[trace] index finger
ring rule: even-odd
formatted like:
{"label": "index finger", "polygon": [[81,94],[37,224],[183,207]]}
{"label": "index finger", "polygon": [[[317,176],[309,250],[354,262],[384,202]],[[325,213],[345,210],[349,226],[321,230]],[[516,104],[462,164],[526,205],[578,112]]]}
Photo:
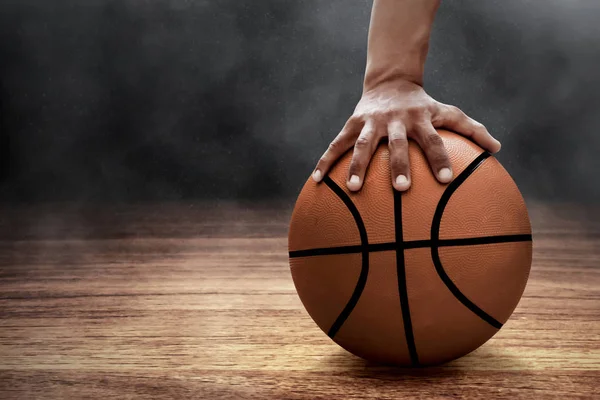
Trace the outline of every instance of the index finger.
{"label": "index finger", "polygon": [[318,162],[312,176],[315,181],[320,182],[330,169],[333,164],[348,150],[353,146],[355,141],[359,134],[361,126],[358,122],[351,118],[346,123],[343,128],[329,146]]}

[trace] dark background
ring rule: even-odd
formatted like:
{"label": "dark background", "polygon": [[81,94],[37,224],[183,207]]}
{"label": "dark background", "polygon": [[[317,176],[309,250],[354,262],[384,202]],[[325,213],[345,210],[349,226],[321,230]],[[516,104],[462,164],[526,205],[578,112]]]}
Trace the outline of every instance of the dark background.
{"label": "dark background", "polygon": [[[0,0],[0,201],[9,202],[119,202],[184,199],[293,200],[321,153],[349,116],[359,98],[365,61],[368,23],[371,3],[363,0],[283,0],[157,1],[109,0],[65,1]],[[455,104],[483,123],[504,143],[498,158],[511,173],[528,199],[598,202],[600,197],[597,125],[599,120],[600,3],[596,0],[566,1],[556,0],[473,0],[457,2],[444,1],[436,19],[426,71],[426,90],[439,101]]]}

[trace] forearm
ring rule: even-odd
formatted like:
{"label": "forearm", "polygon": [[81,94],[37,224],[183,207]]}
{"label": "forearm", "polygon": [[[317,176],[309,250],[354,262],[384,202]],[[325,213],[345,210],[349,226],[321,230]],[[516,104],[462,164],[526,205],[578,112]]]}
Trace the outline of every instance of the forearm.
{"label": "forearm", "polygon": [[466,115],[459,108],[438,102],[427,94],[422,86],[424,67],[429,45],[429,39],[435,14],[442,0],[374,0],[369,33],[368,55],[363,94],[352,115],[321,157],[313,174],[315,182],[321,182],[336,162],[353,147],[352,159],[349,165],[346,186],[351,192],[360,190],[365,180],[367,168],[383,137],[388,137],[387,141],[392,185],[398,191],[407,191],[412,183],[409,153],[409,138],[422,149],[437,180],[442,184],[450,182],[453,178],[452,164],[445,148],[444,141],[436,129],[444,128],[465,136],[490,152],[500,151],[500,142],[493,138],[484,126]]}
{"label": "forearm", "polygon": [[404,78],[422,86],[424,68],[433,21],[441,0],[374,0],[369,32],[367,62],[364,85],[364,90],[367,91],[382,82],[396,78]]}

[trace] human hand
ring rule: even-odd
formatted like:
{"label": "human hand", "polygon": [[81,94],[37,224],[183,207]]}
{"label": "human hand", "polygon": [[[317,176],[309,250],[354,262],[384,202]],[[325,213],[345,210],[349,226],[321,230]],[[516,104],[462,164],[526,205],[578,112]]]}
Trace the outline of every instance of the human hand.
{"label": "human hand", "polygon": [[491,136],[483,125],[469,117],[457,107],[440,103],[429,96],[420,85],[407,80],[397,79],[379,84],[364,93],[353,114],[320,159],[313,174],[313,180],[320,182],[335,162],[349,149],[354,145],[354,151],[347,178],[347,188],[352,191],[358,191],[362,186],[367,167],[381,139],[388,136],[392,182],[395,190],[404,191],[410,187],[411,181],[408,151],[408,138],[414,139],[423,150],[436,177],[442,183],[449,183],[453,177],[452,167],[441,138],[435,128],[446,128],[471,139],[482,147],[493,153],[500,151],[501,143]]}

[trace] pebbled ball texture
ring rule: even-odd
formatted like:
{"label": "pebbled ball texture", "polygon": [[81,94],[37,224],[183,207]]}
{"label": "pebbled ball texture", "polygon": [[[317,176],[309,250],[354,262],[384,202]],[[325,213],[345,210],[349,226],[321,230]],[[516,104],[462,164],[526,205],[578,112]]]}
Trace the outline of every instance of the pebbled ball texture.
{"label": "pebbled ball texture", "polygon": [[524,200],[511,177],[495,158],[464,137],[440,129],[453,166],[454,181],[445,185],[437,182],[420,148],[411,141],[409,146],[412,180],[412,187],[405,193],[395,192],[392,186],[387,144],[380,144],[371,162],[361,192],[351,193],[345,183],[352,152],[345,154],[320,184],[308,179],[299,196],[291,220],[289,235],[290,267],[295,286],[304,306],[317,325],[343,348],[356,355],[375,362],[405,366],[417,366],[443,363],[469,353],[490,339],[508,319],[522,296],[530,270],[532,253],[531,228]]}

